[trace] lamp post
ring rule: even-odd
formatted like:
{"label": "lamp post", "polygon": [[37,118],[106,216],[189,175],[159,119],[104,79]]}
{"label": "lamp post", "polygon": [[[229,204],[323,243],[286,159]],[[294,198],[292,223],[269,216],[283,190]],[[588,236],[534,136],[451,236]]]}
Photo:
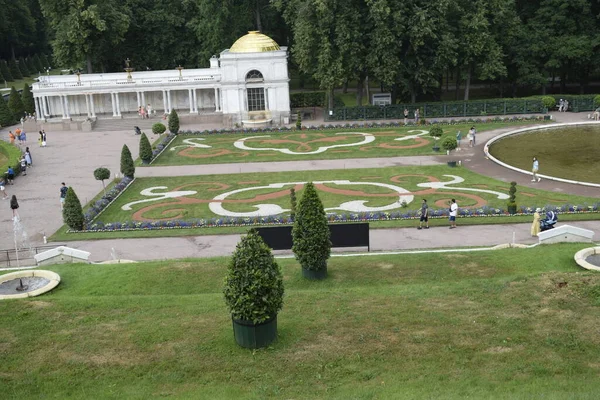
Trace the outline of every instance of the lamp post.
{"label": "lamp post", "polygon": [[132,80],[132,78],[131,73],[134,69],[130,67],[130,59],[128,58],[125,60],[126,68],[124,69],[127,73],[127,78],[128,80]]}
{"label": "lamp post", "polygon": [[185,68],[180,65],[177,65],[179,66],[175,68],[179,71],[179,79],[182,80],[182,70]]}

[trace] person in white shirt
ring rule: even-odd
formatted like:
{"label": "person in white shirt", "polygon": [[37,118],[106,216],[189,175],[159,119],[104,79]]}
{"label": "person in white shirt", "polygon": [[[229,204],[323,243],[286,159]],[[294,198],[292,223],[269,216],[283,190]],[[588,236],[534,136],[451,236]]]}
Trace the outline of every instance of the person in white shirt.
{"label": "person in white shirt", "polygon": [[456,228],[456,221],[458,206],[456,203],[455,199],[451,199],[451,202],[449,215],[450,229]]}

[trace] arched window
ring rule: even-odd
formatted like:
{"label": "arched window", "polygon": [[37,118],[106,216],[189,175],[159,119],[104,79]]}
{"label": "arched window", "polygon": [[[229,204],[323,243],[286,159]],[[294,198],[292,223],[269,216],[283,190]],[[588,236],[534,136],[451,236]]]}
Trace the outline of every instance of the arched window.
{"label": "arched window", "polygon": [[261,72],[257,70],[252,70],[248,72],[246,76],[246,81],[249,82],[260,82],[264,81],[264,78]]}

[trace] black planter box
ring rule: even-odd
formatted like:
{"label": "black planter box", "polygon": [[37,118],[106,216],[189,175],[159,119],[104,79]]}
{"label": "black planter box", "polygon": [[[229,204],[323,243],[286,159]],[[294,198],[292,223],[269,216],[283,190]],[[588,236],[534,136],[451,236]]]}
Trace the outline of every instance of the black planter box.
{"label": "black planter box", "polygon": [[245,348],[255,349],[259,348],[266,347],[276,340],[277,336],[277,315],[264,322],[255,325],[252,321],[232,319],[235,340],[238,345]]}
{"label": "black planter box", "polygon": [[456,161],[447,161],[447,165],[450,167],[456,167],[457,163]]}

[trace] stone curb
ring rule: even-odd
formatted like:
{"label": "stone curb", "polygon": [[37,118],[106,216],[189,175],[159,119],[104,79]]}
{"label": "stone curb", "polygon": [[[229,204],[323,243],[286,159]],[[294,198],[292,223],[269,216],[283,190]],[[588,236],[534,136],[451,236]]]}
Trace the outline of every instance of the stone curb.
{"label": "stone curb", "polygon": [[600,247],[589,247],[591,248],[586,248],[579,251],[575,254],[574,259],[578,265],[588,270],[600,271],[600,267],[592,264],[586,261],[587,257],[591,255],[600,254]]}
{"label": "stone curb", "polygon": [[10,295],[0,295],[0,300],[9,299],[13,299],[33,297],[38,296],[55,288],[60,282],[60,276],[54,272],[46,270],[29,270],[25,271],[19,271],[6,274],[0,276],[0,283],[20,278],[35,277],[41,277],[49,280],[48,284],[41,288],[29,292]]}

